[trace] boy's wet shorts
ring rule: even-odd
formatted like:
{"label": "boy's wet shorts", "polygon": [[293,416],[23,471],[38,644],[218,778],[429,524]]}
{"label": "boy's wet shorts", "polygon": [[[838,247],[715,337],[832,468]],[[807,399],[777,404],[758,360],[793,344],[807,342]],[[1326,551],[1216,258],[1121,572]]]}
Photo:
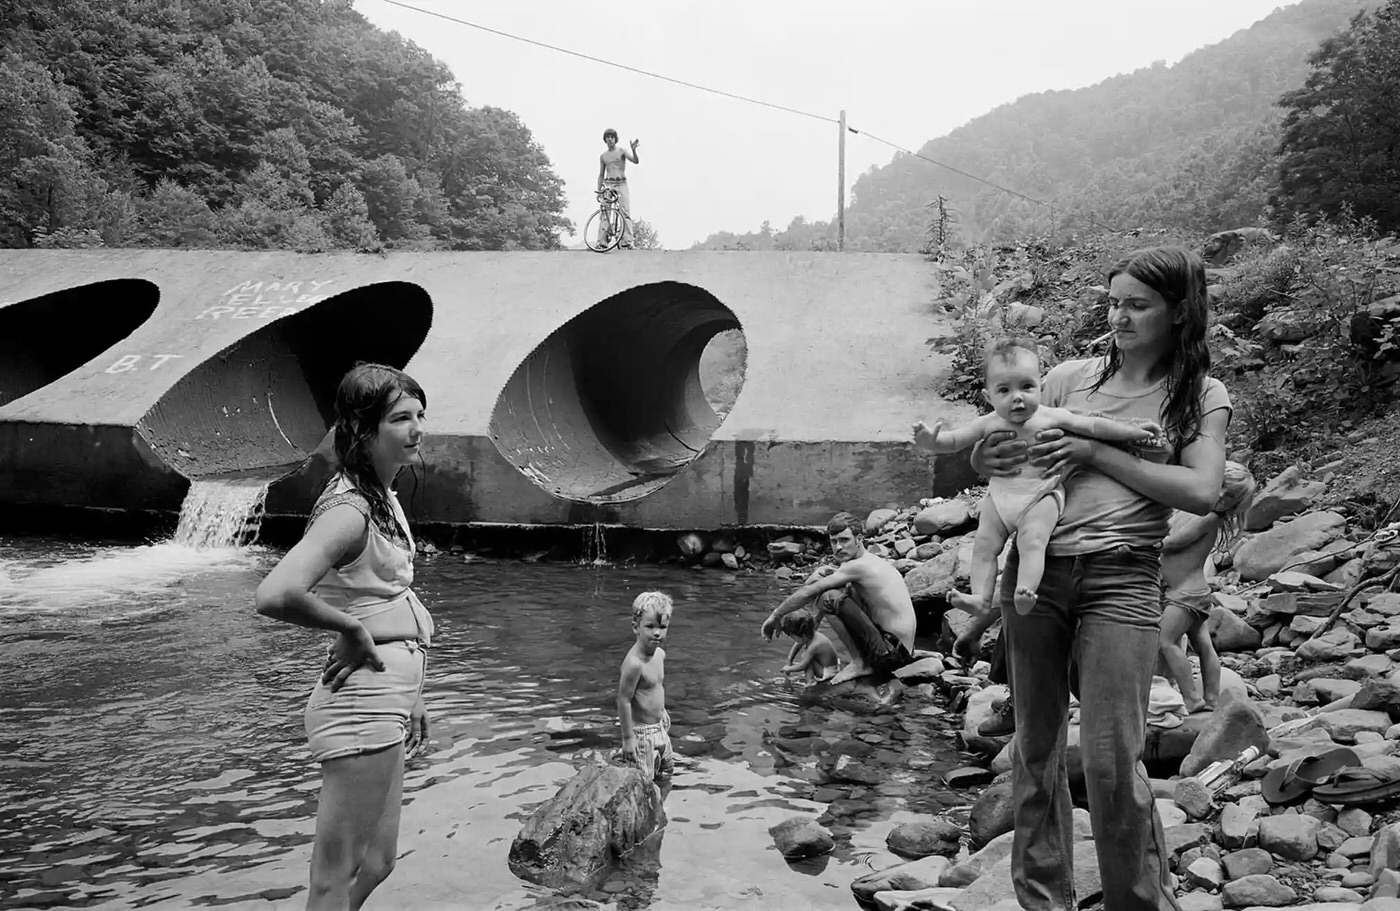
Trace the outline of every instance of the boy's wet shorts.
{"label": "boy's wet shorts", "polygon": [[327,684],[318,682],[305,709],[304,721],[313,760],[319,762],[385,749],[404,741],[411,712],[422,691],[427,651],[415,639],[376,644],[376,650],[384,665],[383,672],[366,666],[355,670],[338,691],[332,692]]}
{"label": "boy's wet shorts", "polygon": [[1208,621],[1213,606],[1212,595],[1209,590],[1195,592],[1165,591],[1163,597],[1164,605],[1174,605],[1188,613],[1191,617],[1193,623],[1197,621]]}
{"label": "boy's wet shorts", "polygon": [[670,721],[669,713],[663,711],[662,721],[655,723],[634,725],[633,729],[638,747],[638,767],[646,780],[653,780],[657,778],[670,778],[674,770],[674,755],[671,741],[669,737]]}

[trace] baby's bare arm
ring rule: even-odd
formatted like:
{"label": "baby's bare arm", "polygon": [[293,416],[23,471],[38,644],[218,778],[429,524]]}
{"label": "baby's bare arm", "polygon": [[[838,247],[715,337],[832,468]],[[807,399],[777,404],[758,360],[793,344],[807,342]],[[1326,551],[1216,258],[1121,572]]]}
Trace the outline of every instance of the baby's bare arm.
{"label": "baby's bare arm", "polygon": [[1150,440],[1160,433],[1160,426],[1154,423],[1136,425],[1107,418],[1081,415],[1066,409],[1042,406],[1040,410],[1046,412],[1044,416],[1047,426],[1057,428],[1074,435],[1113,443],[1140,443]]}
{"label": "baby's bare arm", "polygon": [[916,422],[913,427],[914,440],[919,448],[936,453],[950,453],[960,451],[971,447],[991,429],[997,415],[991,414],[979,416],[962,427],[950,430],[945,429],[941,418],[931,428],[922,421]]}

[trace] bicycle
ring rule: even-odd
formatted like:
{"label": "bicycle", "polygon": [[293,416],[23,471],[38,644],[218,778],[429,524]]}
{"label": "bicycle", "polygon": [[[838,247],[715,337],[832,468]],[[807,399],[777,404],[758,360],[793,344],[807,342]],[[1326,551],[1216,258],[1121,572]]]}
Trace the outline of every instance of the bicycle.
{"label": "bicycle", "polygon": [[590,218],[584,230],[584,239],[588,249],[594,252],[608,252],[616,248],[623,238],[632,228],[631,219],[618,203],[619,193],[615,188],[605,187],[595,192],[600,207]]}

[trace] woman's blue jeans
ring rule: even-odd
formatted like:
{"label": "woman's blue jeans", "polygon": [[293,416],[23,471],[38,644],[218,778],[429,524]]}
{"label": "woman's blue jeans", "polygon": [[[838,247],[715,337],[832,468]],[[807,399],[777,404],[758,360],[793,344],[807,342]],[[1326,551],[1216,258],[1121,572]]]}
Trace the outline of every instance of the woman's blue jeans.
{"label": "woman's blue jeans", "polygon": [[1157,656],[1161,611],[1159,550],[1122,546],[1108,551],[1071,557],[1048,557],[1036,605],[1024,616],[1017,614],[1012,602],[1019,561],[1014,549],[1006,564],[1000,598],[1008,650],[1017,730],[1013,770],[1014,830],[1012,873],[1018,900],[1027,911],[1072,911],[1077,907],[1072,872],[1072,806],[1065,759],[1071,658],[1078,657],[1081,746],[1089,805],[1104,892],[1104,907],[1116,911],[1161,911],[1179,908],[1166,879],[1169,873],[1163,833],[1142,759],[1150,684]]}

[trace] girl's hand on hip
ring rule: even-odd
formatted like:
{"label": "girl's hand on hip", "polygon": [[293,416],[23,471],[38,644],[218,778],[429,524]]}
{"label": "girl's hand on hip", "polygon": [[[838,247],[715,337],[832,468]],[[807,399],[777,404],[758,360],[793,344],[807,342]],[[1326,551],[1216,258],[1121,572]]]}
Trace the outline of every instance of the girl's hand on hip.
{"label": "girl's hand on hip", "polygon": [[353,672],[366,665],[377,671],[384,671],[384,664],[378,654],[372,637],[363,625],[357,624],[354,628],[337,636],[328,651],[326,665],[322,675],[322,683],[328,684],[333,692],[339,690]]}

